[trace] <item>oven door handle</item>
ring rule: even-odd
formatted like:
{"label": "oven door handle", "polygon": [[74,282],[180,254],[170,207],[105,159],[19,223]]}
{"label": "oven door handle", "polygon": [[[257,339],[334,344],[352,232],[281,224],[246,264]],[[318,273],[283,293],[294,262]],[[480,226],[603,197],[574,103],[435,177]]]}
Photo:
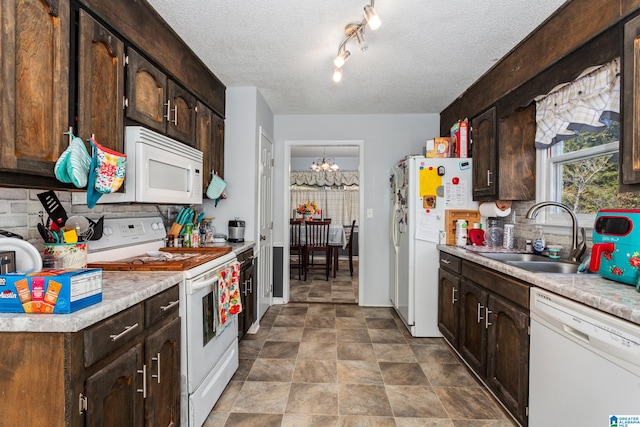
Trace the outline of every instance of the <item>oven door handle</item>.
{"label": "oven door handle", "polygon": [[213,277],[200,282],[195,282],[197,283],[192,284],[191,289],[194,291],[209,287],[214,283],[220,279],[217,275]]}

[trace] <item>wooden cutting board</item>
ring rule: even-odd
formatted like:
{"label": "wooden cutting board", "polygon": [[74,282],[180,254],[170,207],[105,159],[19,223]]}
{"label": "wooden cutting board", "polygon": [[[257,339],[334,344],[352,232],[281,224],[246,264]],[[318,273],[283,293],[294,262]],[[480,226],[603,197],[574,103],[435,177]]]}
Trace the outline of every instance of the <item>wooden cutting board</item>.
{"label": "wooden cutting board", "polygon": [[455,236],[456,220],[466,220],[469,229],[471,229],[474,222],[480,222],[480,214],[478,210],[445,210],[445,219],[446,241],[447,245],[455,245]]}
{"label": "wooden cutting board", "polygon": [[88,264],[89,267],[98,268],[102,268],[108,271],[184,271],[217,258],[224,253],[197,252],[190,250],[197,255],[184,259],[177,260],[160,257],[137,256],[113,261],[96,262]]}

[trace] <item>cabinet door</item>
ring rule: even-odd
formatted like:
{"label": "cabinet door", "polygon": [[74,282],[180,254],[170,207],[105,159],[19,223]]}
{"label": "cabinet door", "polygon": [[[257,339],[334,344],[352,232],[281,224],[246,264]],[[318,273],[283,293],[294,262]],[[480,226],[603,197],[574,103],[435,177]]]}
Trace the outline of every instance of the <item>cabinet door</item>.
{"label": "cabinet door", "polygon": [[536,128],[535,115],[535,104],[533,103],[526,108],[517,110],[508,116],[500,120],[499,126],[498,153],[498,174],[495,178],[498,186],[498,200],[534,200],[536,185],[536,150],[534,145]]}
{"label": "cabinet door", "polygon": [[252,325],[255,319],[254,290],[254,275],[253,250],[251,253],[246,256],[246,263],[251,265],[244,270],[244,302],[245,306],[243,307],[244,315],[244,333],[246,333]]}
{"label": "cabinet door", "polygon": [[214,113],[212,117],[213,123],[213,138],[212,161],[213,169],[220,177],[224,177],[224,144],[225,128],[224,119],[218,116]]}
{"label": "cabinet door", "polygon": [[459,321],[460,317],[458,312],[459,306],[458,302],[460,294],[460,277],[453,274],[442,269],[439,269],[438,315],[438,322],[439,330],[443,335],[454,347],[458,348],[458,337]]}
{"label": "cabinet door", "polygon": [[169,110],[167,124],[167,134],[172,137],[190,146],[195,147],[196,143],[196,98],[190,93],[172,81],[168,79],[167,86],[168,97],[167,95]]}
{"label": "cabinet door", "polygon": [[203,169],[202,173],[203,177],[203,188],[205,193],[211,181],[213,168],[213,135],[212,110],[200,101],[197,101],[196,124],[196,143],[195,148],[203,152]]}
{"label": "cabinet door", "polygon": [[144,58],[133,49],[127,49],[128,62],[127,69],[127,83],[128,87],[127,91],[128,105],[126,111],[126,117],[145,125],[162,133],[166,132],[166,114],[167,82],[166,76],[150,62]]}
{"label": "cabinet door", "polygon": [[486,374],[486,333],[485,320],[486,306],[488,295],[483,289],[468,280],[462,280],[460,302],[460,321],[459,344],[459,350],[464,359],[466,360],[474,371],[482,376]]}
{"label": "cabinet door", "polygon": [[473,182],[473,196],[474,200],[493,200],[497,193],[497,184],[496,167],[497,159],[496,124],[496,112],[495,107],[493,107],[471,120],[472,130]]}
{"label": "cabinet door", "polygon": [[124,43],[107,30],[84,11],[80,10],[79,50],[78,61],[79,72],[78,85],[78,128],[77,135],[86,141],[93,134],[100,144],[119,152],[124,152],[123,104],[124,92]]}
{"label": "cabinet door", "polygon": [[524,312],[505,300],[491,295],[488,301],[488,343],[487,352],[488,356],[487,365],[487,383],[497,396],[505,405],[509,411],[517,417],[520,422],[524,424],[528,400],[529,350],[529,316]]}
{"label": "cabinet door", "polygon": [[145,405],[145,427],[162,427],[179,424],[180,418],[180,317],[175,319],[147,337],[145,341],[145,363],[147,371],[147,397]]}
{"label": "cabinet door", "polygon": [[143,384],[143,377],[141,373],[143,368],[142,344],[137,344],[112,362],[87,379],[85,383],[87,399],[86,427],[105,427],[142,426],[144,415],[144,401],[142,392]]}
{"label": "cabinet door", "polygon": [[621,164],[621,180],[623,184],[640,184],[640,65],[640,15],[626,23],[624,27],[623,83],[622,113],[623,111],[622,125]]}
{"label": "cabinet door", "polygon": [[62,133],[68,131],[69,119],[69,64],[70,16],[68,0],[1,0],[0,64],[1,90],[0,107],[1,112],[0,127],[0,168],[26,174],[54,177],[53,169],[55,162],[67,145],[68,137]]}

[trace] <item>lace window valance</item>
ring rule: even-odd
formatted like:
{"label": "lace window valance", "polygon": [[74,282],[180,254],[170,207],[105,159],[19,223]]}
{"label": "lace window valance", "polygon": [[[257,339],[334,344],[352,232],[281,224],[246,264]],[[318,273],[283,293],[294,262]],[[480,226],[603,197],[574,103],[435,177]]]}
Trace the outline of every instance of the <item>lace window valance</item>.
{"label": "lace window valance", "polygon": [[292,171],[290,174],[290,185],[297,185],[324,186],[345,186],[359,185],[359,171],[325,171],[321,172],[311,171]]}

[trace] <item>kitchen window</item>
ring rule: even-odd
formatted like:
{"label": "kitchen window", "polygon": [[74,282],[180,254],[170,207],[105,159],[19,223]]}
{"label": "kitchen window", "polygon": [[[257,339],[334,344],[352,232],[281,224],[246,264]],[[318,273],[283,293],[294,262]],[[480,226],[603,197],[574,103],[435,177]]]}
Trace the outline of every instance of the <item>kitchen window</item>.
{"label": "kitchen window", "polygon": [[[618,193],[619,159],[619,136],[620,132],[619,115],[619,85],[620,81],[619,58],[607,64],[587,70],[573,82],[554,88],[549,94],[536,98],[536,111],[537,185],[537,201],[552,200],[564,203],[575,212],[582,227],[592,227],[596,212],[603,208],[631,208],[640,205],[640,196],[634,193]],[[561,211],[549,209],[543,221],[548,225],[568,225],[568,219]]]}

